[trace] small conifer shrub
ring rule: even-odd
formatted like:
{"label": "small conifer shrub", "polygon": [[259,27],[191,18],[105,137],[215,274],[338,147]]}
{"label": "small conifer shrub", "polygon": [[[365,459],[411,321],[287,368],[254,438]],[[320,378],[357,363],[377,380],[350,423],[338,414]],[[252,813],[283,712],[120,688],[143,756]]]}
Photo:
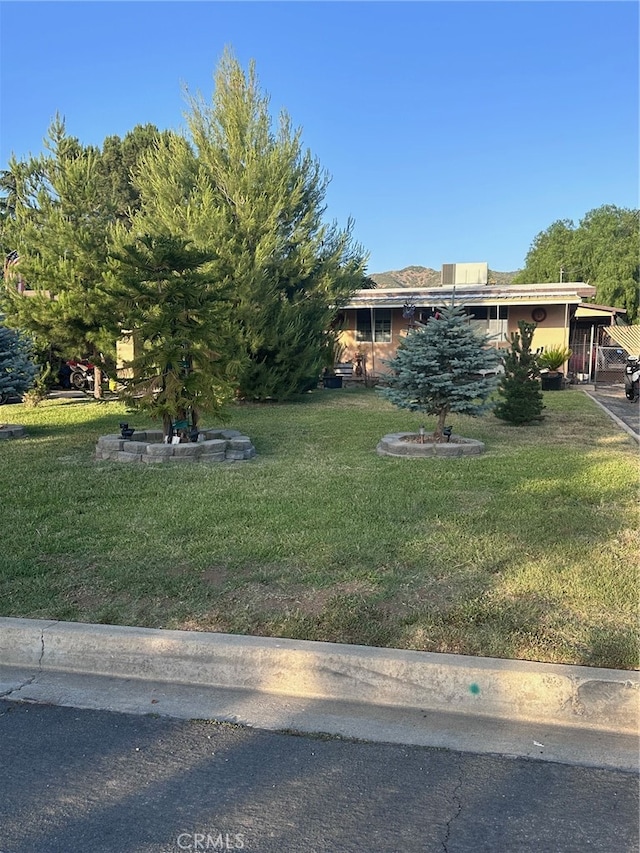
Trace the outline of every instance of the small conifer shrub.
{"label": "small conifer shrub", "polygon": [[541,386],[539,379],[540,370],[537,358],[531,351],[531,345],[536,324],[520,321],[518,325],[519,331],[511,334],[510,350],[504,358],[505,371],[498,389],[501,400],[495,407],[494,414],[499,418],[516,425],[522,425],[542,420],[544,407]]}

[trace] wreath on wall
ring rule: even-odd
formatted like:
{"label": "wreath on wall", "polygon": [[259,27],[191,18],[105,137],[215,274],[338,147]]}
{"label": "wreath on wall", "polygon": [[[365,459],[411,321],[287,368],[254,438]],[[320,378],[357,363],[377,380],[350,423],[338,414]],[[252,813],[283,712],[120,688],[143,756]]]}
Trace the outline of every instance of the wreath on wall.
{"label": "wreath on wall", "polygon": [[547,313],[545,309],[541,307],[538,307],[533,310],[531,315],[534,322],[539,323],[543,322],[546,319]]}

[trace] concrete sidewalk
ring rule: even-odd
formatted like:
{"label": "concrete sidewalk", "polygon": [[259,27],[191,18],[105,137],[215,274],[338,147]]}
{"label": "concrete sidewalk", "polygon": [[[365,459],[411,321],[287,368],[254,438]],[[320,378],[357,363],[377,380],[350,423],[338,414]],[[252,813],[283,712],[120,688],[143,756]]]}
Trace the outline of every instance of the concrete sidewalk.
{"label": "concrete sidewalk", "polygon": [[265,729],[323,733],[367,740],[444,747],[458,750],[540,758],[566,763],[634,770],[638,768],[638,724],[640,705],[640,673],[634,672],[270,638],[7,618],[0,618],[0,695],[7,699],[194,719],[216,719]]}

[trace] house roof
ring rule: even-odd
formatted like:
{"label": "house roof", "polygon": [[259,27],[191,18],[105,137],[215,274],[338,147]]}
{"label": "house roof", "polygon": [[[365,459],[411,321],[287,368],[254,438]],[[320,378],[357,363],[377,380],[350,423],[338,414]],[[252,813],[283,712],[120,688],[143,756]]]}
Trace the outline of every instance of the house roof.
{"label": "house roof", "polygon": [[401,307],[407,303],[427,307],[440,306],[450,302],[452,298],[465,305],[489,305],[502,304],[507,305],[580,304],[584,298],[593,298],[595,294],[595,287],[577,282],[514,285],[472,285],[413,288],[381,288],[358,290],[344,307],[348,309],[376,307],[386,308]]}

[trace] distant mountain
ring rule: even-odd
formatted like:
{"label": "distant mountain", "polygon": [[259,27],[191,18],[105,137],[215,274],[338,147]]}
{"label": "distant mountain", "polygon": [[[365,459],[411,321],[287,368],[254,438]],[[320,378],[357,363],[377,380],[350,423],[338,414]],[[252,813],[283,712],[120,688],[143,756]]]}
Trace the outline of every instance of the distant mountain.
{"label": "distant mountain", "polygon": [[[441,285],[441,270],[436,270],[427,267],[412,265],[401,270],[370,274],[370,277],[379,288],[399,288],[436,287]],[[504,272],[489,270],[489,282],[498,285],[506,285],[511,284],[518,271]]]}

